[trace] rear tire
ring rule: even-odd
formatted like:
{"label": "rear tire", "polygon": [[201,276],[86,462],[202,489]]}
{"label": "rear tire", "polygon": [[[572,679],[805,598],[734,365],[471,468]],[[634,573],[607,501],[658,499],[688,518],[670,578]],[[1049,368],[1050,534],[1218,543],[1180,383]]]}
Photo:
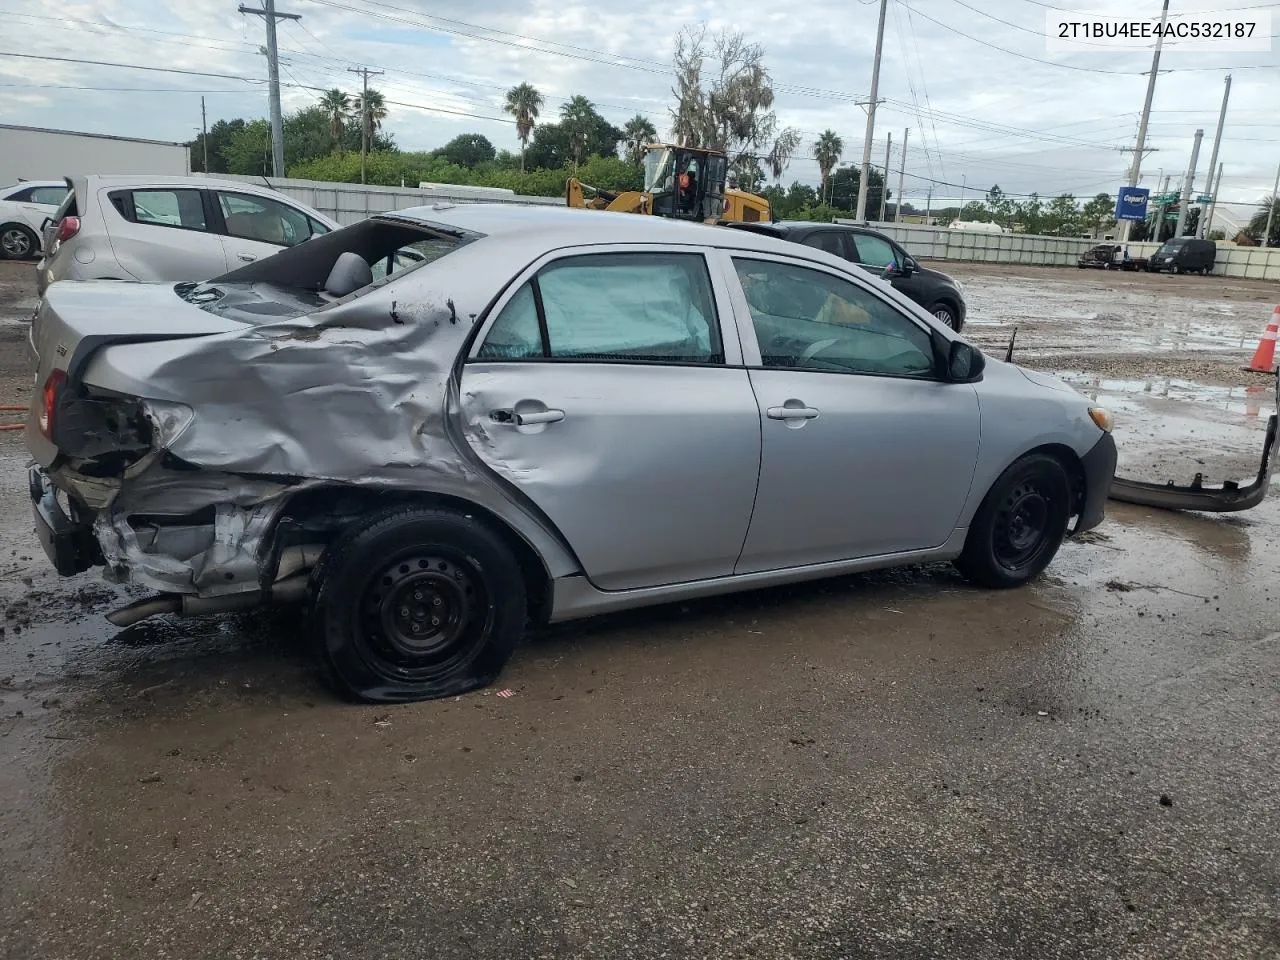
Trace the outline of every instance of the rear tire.
{"label": "rear tire", "polygon": [[33,259],[39,250],[39,242],[34,233],[21,224],[6,224],[0,227],[0,259],[9,260]]}
{"label": "rear tire", "polygon": [[339,694],[364,702],[404,702],[453,696],[491,684],[510,657],[524,629],[527,613],[524,579],[518,562],[500,535],[474,518],[449,510],[405,505],[374,514],[349,527],[327,550],[317,573],[312,631],[319,658]]}
{"label": "rear tire", "polygon": [[1071,513],[1071,494],[1069,478],[1061,463],[1048,454],[1030,454],[1021,458],[1004,471],[990,489],[973,518],[962,554],[955,562],[957,569],[974,584],[990,588],[1010,588],[1023,585],[1040,574],[1052,560],[1065,536]]}

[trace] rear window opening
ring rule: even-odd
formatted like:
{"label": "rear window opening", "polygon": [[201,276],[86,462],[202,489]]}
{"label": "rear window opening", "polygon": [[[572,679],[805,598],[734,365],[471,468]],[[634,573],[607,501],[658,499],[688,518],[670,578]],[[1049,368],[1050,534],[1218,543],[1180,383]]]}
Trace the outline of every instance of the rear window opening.
{"label": "rear window opening", "polygon": [[372,282],[353,292],[354,296],[435,261],[477,238],[475,234],[465,234],[387,218],[375,218],[311,239],[187,290],[184,297],[210,310],[209,293],[211,289],[233,284],[262,284],[322,296],[333,268],[343,254],[355,254],[368,265]]}

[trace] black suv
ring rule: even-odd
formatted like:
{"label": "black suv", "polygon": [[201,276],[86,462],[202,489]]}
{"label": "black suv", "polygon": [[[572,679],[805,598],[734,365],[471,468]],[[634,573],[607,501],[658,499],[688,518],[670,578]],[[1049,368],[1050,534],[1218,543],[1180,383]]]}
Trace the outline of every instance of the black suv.
{"label": "black suv", "polygon": [[770,223],[724,223],[728,226],[774,236],[820,249],[857,264],[878,275],[887,274],[894,288],[923,307],[938,319],[958,332],[962,329],[966,311],[961,285],[945,274],[922,267],[902,247],[881,233],[862,227],[810,221],[779,221]]}

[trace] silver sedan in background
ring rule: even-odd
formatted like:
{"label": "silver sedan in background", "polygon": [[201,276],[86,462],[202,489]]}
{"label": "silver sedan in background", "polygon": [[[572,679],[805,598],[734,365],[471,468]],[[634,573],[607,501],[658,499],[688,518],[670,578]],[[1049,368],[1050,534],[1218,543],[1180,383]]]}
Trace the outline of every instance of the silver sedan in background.
{"label": "silver sedan in background", "polygon": [[1065,536],[1099,524],[1117,458],[1108,414],[1059,381],[986,357],[884,282],[825,252],[740,231],[633,215],[559,209],[444,204],[377,216],[200,284],[57,283],[48,290],[33,327],[40,387],[26,423],[36,524],[49,557],[63,575],[102,565],[108,575],[158,592],[111,615],[121,625],[156,614],[207,613],[281,601],[310,604],[316,648],[340,691],[359,699],[397,701],[452,695],[493,681],[527,625],[879,567],[947,560],[982,587],[1017,587],[1041,573]]}

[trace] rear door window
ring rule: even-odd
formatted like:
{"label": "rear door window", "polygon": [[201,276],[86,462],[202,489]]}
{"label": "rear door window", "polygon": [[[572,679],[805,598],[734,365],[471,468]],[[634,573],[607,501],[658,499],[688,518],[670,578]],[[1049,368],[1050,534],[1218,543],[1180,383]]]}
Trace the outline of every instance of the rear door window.
{"label": "rear door window", "polygon": [[208,230],[201,190],[195,189],[140,189],[111,195],[112,201],[128,220],[141,224],[202,231]]}
{"label": "rear door window", "polygon": [[810,234],[803,239],[802,244],[827,252],[844,259],[850,258],[845,236],[841,231],[829,230],[822,230]]}
{"label": "rear door window", "polygon": [[217,197],[229,236],[282,246],[292,246],[310,238],[316,231],[318,224],[304,213],[282,202],[249,194],[218,192]]}
{"label": "rear door window", "polygon": [[483,359],[545,359],[685,363],[724,363],[724,357],[711,283],[704,257],[699,254],[669,254],[628,253],[583,255],[555,261],[521,288],[496,319],[477,355]]}

